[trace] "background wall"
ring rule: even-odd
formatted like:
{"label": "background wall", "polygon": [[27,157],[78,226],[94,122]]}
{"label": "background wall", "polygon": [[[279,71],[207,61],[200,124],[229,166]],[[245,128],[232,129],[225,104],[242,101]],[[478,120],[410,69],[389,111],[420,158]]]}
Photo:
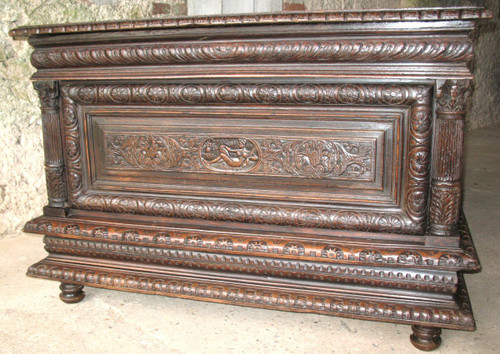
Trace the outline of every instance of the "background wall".
{"label": "background wall", "polygon": [[[0,3],[0,77],[1,81],[0,90],[0,238],[6,235],[18,232],[26,221],[40,214],[43,206],[46,202],[45,180],[43,172],[43,156],[41,123],[38,107],[38,99],[29,79],[34,70],[29,63],[31,50],[26,41],[14,41],[7,35],[10,29],[21,25],[125,19],[187,15],[189,9],[196,8],[196,2],[204,0],[3,0]],[[282,0],[281,5],[274,0],[214,0],[221,2],[238,4],[248,1],[254,4],[269,1],[273,9],[280,7],[288,11],[430,6],[461,5],[476,4],[485,5],[493,11],[495,19],[481,26],[474,36],[477,40],[476,58],[473,66],[476,87],[473,97],[467,124],[469,129],[500,124],[500,47],[499,0],[478,1],[458,0],[354,0],[350,1],[344,0],[331,1],[325,0]],[[235,5],[223,7],[228,13],[239,7]]]}

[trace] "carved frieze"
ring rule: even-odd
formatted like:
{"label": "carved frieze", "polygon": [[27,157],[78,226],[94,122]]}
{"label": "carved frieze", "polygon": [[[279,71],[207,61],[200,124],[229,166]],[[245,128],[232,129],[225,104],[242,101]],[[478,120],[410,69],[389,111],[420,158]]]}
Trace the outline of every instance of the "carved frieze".
{"label": "carved frieze", "polygon": [[343,62],[347,61],[366,62],[395,61],[403,62],[410,61],[424,62],[443,61],[469,61],[472,57],[472,43],[469,38],[441,37],[437,38],[402,39],[398,38],[363,38],[353,39],[349,38],[321,40],[278,40],[233,42],[234,41],[179,44],[174,42],[166,43],[113,45],[111,44],[80,47],[46,48],[36,48],[31,57],[32,65],[40,69],[47,68],[97,66],[140,65],[161,65],[205,63],[236,63],[331,62]]}
{"label": "carved frieze", "polygon": [[110,241],[122,243],[129,241],[133,241],[145,247],[167,247],[174,250],[182,249],[192,251],[204,251],[223,250],[232,255],[247,255],[260,256],[267,255],[278,258],[285,258],[289,255],[299,256],[304,260],[308,260],[340,264],[365,265],[378,265],[385,266],[397,264],[403,265],[407,268],[453,270],[476,269],[479,265],[477,256],[464,217],[460,220],[463,249],[450,250],[442,249],[438,251],[414,246],[411,251],[404,248],[399,248],[359,244],[355,245],[338,242],[319,241],[313,240],[296,242],[293,237],[280,236],[272,237],[261,237],[254,235],[231,235],[199,230],[193,231],[164,227],[153,227],[132,225],[112,226],[93,223],[83,220],[74,221],[56,220],[42,217],[31,221],[25,225],[25,231],[30,232],[66,237],[76,237],[101,242]]}
{"label": "carved frieze", "polygon": [[347,105],[351,104],[398,105],[411,105],[415,103],[429,104],[429,88],[424,86],[397,85],[321,84],[113,84],[107,85],[69,85],[64,87],[68,96],[76,102],[84,104],[104,103],[115,104],[151,104],[155,105],[164,104],[194,105],[215,103],[222,104],[242,104],[246,103],[265,104],[302,104],[306,105],[331,104]]}
{"label": "carved frieze", "polygon": [[306,178],[346,178],[350,180],[373,178],[375,158],[375,145],[373,140],[355,141],[348,141],[325,139],[301,139],[286,137],[275,137],[271,138],[257,137],[253,138],[237,137],[203,137],[159,134],[149,135],[127,134],[106,134],[106,159],[108,168],[118,168],[161,171],[190,171],[205,172],[210,171],[226,173],[243,173],[255,175],[299,177]]}
{"label": "carved frieze", "polygon": [[[409,289],[425,291],[453,293],[456,289],[456,276],[442,272],[402,269],[397,271],[376,267],[328,263],[322,263],[299,260],[249,256],[241,255],[231,255],[189,250],[183,250],[130,245],[88,240],[78,240],[56,237],[44,237],[45,249],[51,253],[66,254],[82,256],[98,256],[103,258],[132,261],[140,260],[144,262],[156,264],[183,266],[196,269],[204,269],[230,271],[242,273],[259,274],[324,281],[340,283],[348,283],[355,279],[357,284],[386,287],[396,287],[400,289]],[[303,256],[304,250],[301,244],[290,243],[285,246],[284,251],[286,255],[296,255]],[[137,233],[129,231],[130,237],[124,237],[124,240],[138,242]]]}

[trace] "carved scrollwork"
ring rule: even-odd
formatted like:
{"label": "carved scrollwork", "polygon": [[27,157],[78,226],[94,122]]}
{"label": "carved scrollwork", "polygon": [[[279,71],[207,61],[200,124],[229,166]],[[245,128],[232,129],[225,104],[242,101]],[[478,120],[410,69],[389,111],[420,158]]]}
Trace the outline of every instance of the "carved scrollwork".
{"label": "carved scrollwork", "polygon": [[287,137],[266,139],[261,137],[253,139],[238,137],[215,137],[205,138],[201,137],[169,136],[164,134],[146,135],[109,134],[106,141],[106,162],[112,168],[122,168],[165,171],[173,170],[184,171],[207,171],[241,173],[250,173],[254,175],[269,175],[309,178],[342,178],[351,180],[373,178],[375,157],[375,147],[373,141],[352,141],[317,139],[297,139]]}
{"label": "carved scrollwork", "polygon": [[138,167],[149,170],[160,170],[169,169],[177,166],[183,155],[183,151],[175,139],[164,135],[143,135],[137,136],[115,135],[110,135],[106,141],[107,153],[106,158],[109,165],[113,166]]}

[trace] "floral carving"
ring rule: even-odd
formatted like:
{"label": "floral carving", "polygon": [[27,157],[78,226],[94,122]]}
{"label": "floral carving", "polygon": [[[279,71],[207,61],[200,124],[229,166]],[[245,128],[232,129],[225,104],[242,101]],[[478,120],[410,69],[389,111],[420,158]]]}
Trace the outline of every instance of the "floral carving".
{"label": "floral carving", "polygon": [[68,225],[64,228],[64,232],[67,234],[72,235],[79,235],[80,233],[80,228],[78,225],[70,224],[72,225]]}
{"label": "floral carving", "polygon": [[37,224],[35,229],[40,232],[51,232],[52,230],[52,224],[49,222],[42,222]]}
{"label": "floral carving", "polygon": [[361,179],[372,178],[374,171],[374,156],[375,150],[373,141],[345,141],[341,140],[280,138],[276,139],[257,138],[253,139],[236,137],[212,138],[204,139],[200,137],[170,136],[164,134],[146,135],[137,135],[109,134],[106,141],[106,162],[112,168],[128,168],[146,170],[211,171],[220,172],[243,173],[309,178],[333,178]]}
{"label": "floral carving", "polygon": [[198,247],[202,247],[203,245],[203,241],[201,237],[199,236],[187,236],[184,241],[185,245],[190,246]]}
{"label": "floral carving", "polygon": [[470,93],[468,80],[445,80],[443,84],[439,87],[438,94],[438,112],[449,113],[461,113],[465,112],[466,108],[467,101]]}
{"label": "floral carving", "polygon": [[329,246],[328,246],[324,248],[321,253],[321,256],[325,258],[338,259],[343,259],[343,252],[340,248]]}
{"label": "floral carving", "polygon": [[382,254],[378,251],[374,250],[362,250],[364,251],[360,252],[359,257],[360,261],[363,261],[373,263],[378,263],[383,262],[383,258]]}
{"label": "floral carving", "polygon": [[442,266],[451,266],[458,267],[462,266],[464,262],[462,257],[457,255],[453,255],[449,254],[451,255],[442,255],[439,259],[439,265]]}
{"label": "floral carving", "polygon": [[94,229],[91,232],[91,236],[97,238],[103,239],[107,239],[109,234],[108,229],[106,228],[99,227]]}
{"label": "floral carving", "polygon": [[122,239],[128,241],[138,241],[139,239],[139,233],[136,231],[130,230],[126,230],[128,231],[123,232],[121,236]]}
{"label": "floral carving", "polygon": [[177,166],[183,156],[183,152],[176,140],[164,135],[145,135],[137,136],[113,135],[108,137],[106,142],[107,152],[106,159],[109,166],[139,167],[143,169],[158,170],[171,168]]}
{"label": "floral carving", "polygon": [[366,172],[372,172],[372,164],[374,161],[374,148],[372,144],[363,142],[338,142],[330,140],[303,140],[288,142],[283,139],[265,141],[265,149],[263,149],[263,160],[269,159],[273,162],[262,167],[263,170],[269,173],[275,173],[280,170],[284,170],[294,175],[305,176],[312,178],[323,178],[333,176],[360,177],[366,177]]}
{"label": "floral carving", "polygon": [[285,245],[283,249],[284,254],[296,255],[300,255],[301,256],[305,255],[304,246],[301,245],[296,243],[289,243]]}
{"label": "floral carving", "polygon": [[267,252],[268,248],[268,246],[266,242],[264,241],[250,241],[247,246],[247,250],[253,252]]}
{"label": "floral carving", "polygon": [[219,249],[226,249],[230,250],[233,249],[233,243],[232,239],[228,238],[218,238],[215,243],[215,247]]}
{"label": "floral carving", "polygon": [[159,232],[154,235],[153,240],[154,243],[163,244],[170,244],[171,242],[171,237],[168,233],[164,232]]}
{"label": "floral carving", "polygon": [[422,262],[422,257],[419,253],[415,252],[403,252],[405,253],[401,253],[398,257],[398,263],[403,264],[417,265],[421,265],[423,261]]}

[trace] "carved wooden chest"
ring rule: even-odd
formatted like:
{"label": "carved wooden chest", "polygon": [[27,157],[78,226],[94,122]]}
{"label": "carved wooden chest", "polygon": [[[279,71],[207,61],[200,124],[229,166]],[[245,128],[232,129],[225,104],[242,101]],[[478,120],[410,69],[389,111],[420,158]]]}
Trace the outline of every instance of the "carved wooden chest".
{"label": "carved wooden chest", "polygon": [[289,311],[308,312],[413,325],[412,344],[426,351],[440,346],[440,328],[473,330],[475,326],[461,271],[479,270],[479,262],[461,210],[464,112],[472,76],[467,67],[473,56],[473,44],[468,36],[476,20],[491,16],[481,8],[442,9],[248,15],[23,27],[10,31],[14,38],[28,38],[34,49],[31,60],[37,71],[33,77],[41,101],[48,197],[43,215],[25,224],[25,231],[43,234],[48,257],[29,268],[27,275],[61,281],[61,300],[74,303],[83,299],[83,285]]}

